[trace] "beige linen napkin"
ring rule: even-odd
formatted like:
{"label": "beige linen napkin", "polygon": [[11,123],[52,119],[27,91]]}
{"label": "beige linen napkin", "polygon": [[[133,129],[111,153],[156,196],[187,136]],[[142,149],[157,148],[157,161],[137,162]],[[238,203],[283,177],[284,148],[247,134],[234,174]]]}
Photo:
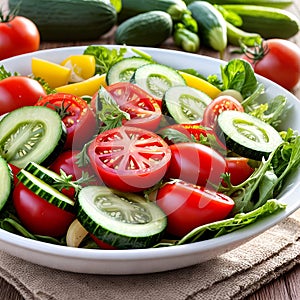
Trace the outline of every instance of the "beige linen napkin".
{"label": "beige linen napkin", "polygon": [[122,299],[139,300],[168,299],[179,300],[186,299],[195,300],[199,299],[212,300],[241,299],[257,290],[263,285],[292,268],[295,264],[300,262],[300,209],[278,225],[239,247],[216,258],[198,265],[178,270],[152,274],[119,276],[111,275],[92,275],[72,273],[51,269],[33,264],[11,256],[0,251],[0,275],[17,289],[25,299],[57,300],[78,299],[96,299],[115,300]]}

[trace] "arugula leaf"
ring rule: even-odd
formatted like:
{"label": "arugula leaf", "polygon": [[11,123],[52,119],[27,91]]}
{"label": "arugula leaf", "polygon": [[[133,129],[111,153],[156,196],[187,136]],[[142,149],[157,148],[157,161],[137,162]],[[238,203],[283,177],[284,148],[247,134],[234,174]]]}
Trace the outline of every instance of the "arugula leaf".
{"label": "arugula leaf", "polygon": [[268,199],[275,198],[279,193],[288,176],[295,170],[296,170],[300,163],[300,136],[290,128],[287,132],[281,134],[286,136],[285,137],[282,144],[277,147],[269,156],[267,160],[263,160],[260,165],[252,174],[248,179],[239,185],[233,186],[230,182],[230,174],[223,174],[223,179],[226,183],[227,187],[220,187],[219,191],[231,197],[235,202],[235,206],[231,214],[232,215],[243,212],[249,212],[263,205]]}
{"label": "arugula leaf", "polygon": [[127,52],[126,48],[120,48],[119,50],[115,49],[111,49],[111,50],[106,47],[102,46],[89,46],[85,49],[84,54],[92,55],[95,57],[96,63],[96,71],[95,73],[100,75],[106,73],[111,66],[124,58],[124,54]]}
{"label": "arugula leaf", "polygon": [[246,213],[240,213],[235,215],[234,217],[202,225],[194,229],[179,240],[163,240],[158,244],[154,246],[155,248],[162,247],[180,245],[192,243],[210,239],[218,237],[235,231],[245,227],[261,219],[265,218],[286,208],[286,204],[282,203],[275,199],[269,199],[265,204],[250,212]]}
{"label": "arugula leaf", "polygon": [[218,237],[223,235],[240,229],[255,222],[259,219],[265,218],[270,215],[281,210],[286,208],[286,204],[282,203],[275,199],[270,199],[263,205],[250,212],[246,213],[240,213],[231,218],[207,224],[199,227],[190,232],[176,243],[178,245],[195,242],[204,239],[213,238]]}

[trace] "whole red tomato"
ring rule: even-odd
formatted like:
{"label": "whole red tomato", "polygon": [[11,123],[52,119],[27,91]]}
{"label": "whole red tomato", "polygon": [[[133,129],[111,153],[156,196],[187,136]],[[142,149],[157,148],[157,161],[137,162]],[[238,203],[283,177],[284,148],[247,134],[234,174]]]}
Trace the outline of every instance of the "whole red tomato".
{"label": "whole red tomato", "polygon": [[226,172],[227,168],[225,158],[215,150],[205,145],[191,142],[181,143],[170,145],[171,152],[172,154],[170,164],[165,177],[168,179],[180,179],[189,183],[208,187],[215,190],[220,184],[222,182],[221,175]]}
{"label": "whole red tomato", "polygon": [[251,63],[256,73],[265,77],[271,80],[280,85],[288,90],[292,90],[297,84],[300,80],[300,48],[294,43],[288,40],[280,39],[270,39],[265,41],[252,53],[247,53],[242,57]]}
{"label": "whole red tomato", "polygon": [[248,158],[240,157],[227,157],[226,159],[227,167],[227,171],[230,175],[230,178],[231,184],[236,185],[240,184],[246,180],[254,171],[254,168],[249,165],[249,160]]}
{"label": "whole red tomato", "polygon": [[56,206],[48,202],[44,199],[38,196],[20,182],[19,182],[14,189],[13,194],[13,204],[16,210],[18,216],[22,224],[30,231],[35,234],[50,236],[55,237],[59,237],[65,235],[69,226],[74,219],[75,218],[75,214],[63,209]]}
{"label": "whole red tomato", "polygon": [[178,237],[182,237],[189,232],[198,226],[223,219],[227,217],[233,208],[235,203],[231,198],[223,194],[201,187],[181,181],[175,181],[166,184],[158,190],[156,201],[156,204],[164,211],[168,218],[167,232]]}
{"label": "whole red tomato", "polygon": [[65,146],[65,150],[70,149],[81,149],[84,144],[91,139],[92,136],[96,133],[97,129],[97,125],[96,118],[93,112],[89,107],[86,101],[79,97],[75,96],[71,94],[63,93],[57,93],[48,95],[39,100],[36,104],[38,106],[46,106],[52,109],[57,111],[60,115],[67,129],[67,140]]}
{"label": "whole red tomato", "polygon": [[11,57],[17,55],[35,51],[39,49],[40,43],[40,34],[35,24],[30,20],[24,17],[20,16],[9,16],[5,18],[2,17],[0,21],[0,60]]}
{"label": "whole red tomato", "polygon": [[4,114],[11,111],[24,106],[29,106],[33,105],[42,97],[46,96],[46,92],[39,82],[33,79],[23,76],[13,76],[0,80],[0,115]]}

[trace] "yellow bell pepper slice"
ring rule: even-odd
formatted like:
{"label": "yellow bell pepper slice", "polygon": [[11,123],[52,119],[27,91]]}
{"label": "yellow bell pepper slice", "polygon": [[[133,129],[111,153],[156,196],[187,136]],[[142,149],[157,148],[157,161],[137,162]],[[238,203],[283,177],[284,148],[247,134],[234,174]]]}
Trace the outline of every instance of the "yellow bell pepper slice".
{"label": "yellow bell pepper slice", "polygon": [[50,87],[54,89],[54,88],[67,84],[69,80],[71,73],[71,69],[55,63],[42,59],[35,57],[33,57],[31,62],[32,72],[35,77],[39,77],[46,81]]}
{"label": "yellow bell pepper slice", "polygon": [[205,93],[213,99],[217,97],[221,91],[216,87],[210,83],[205,80],[191,74],[181,71],[178,72],[182,75],[185,80],[187,85],[191,87],[195,88]]}
{"label": "yellow bell pepper slice", "polygon": [[98,74],[86,80],[80,82],[69,84],[62,86],[56,88],[56,91],[59,92],[72,94],[76,96],[82,97],[83,96],[92,96],[99,90],[100,86],[102,86],[106,87],[106,74],[98,75]]}
{"label": "yellow bell pepper slice", "polygon": [[72,70],[71,72],[71,76],[69,80],[69,82],[77,82],[85,80],[95,75],[96,66],[95,57],[91,55],[87,55],[83,54],[81,55],[71,55],[61,62],[61,65],[66,67]]}

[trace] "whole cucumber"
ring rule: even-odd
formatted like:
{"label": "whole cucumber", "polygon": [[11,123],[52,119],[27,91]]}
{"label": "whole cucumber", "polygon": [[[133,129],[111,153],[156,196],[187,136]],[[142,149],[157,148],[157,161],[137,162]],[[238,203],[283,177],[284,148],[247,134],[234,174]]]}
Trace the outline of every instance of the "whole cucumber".
{"label": "whole cucumber", "polygon": [[171,17],[168,13],[161,11],[151,11],[149,12],[142,13],[128,19],[119,25],[115,33],[115,41],[117,44],[121,44],[141,46],[155,46],[159,45],[164,42],[167,38],[171,36],[173,26],[173,22]]}
{"label": "whole cucumber", "polygon": [[114,7],[108,2],[101,0],[49,0],[45,1],[35,0],[28,0],[20,2],[19,0],[9,0],[9,6],[10,10],[19,5],[19,14],[32,20],[37,26],[40,32],[42,42],[43,41],[71,41],[92,40],[96,40],[102,35],[108,32],[117,22],[117,13]]}

